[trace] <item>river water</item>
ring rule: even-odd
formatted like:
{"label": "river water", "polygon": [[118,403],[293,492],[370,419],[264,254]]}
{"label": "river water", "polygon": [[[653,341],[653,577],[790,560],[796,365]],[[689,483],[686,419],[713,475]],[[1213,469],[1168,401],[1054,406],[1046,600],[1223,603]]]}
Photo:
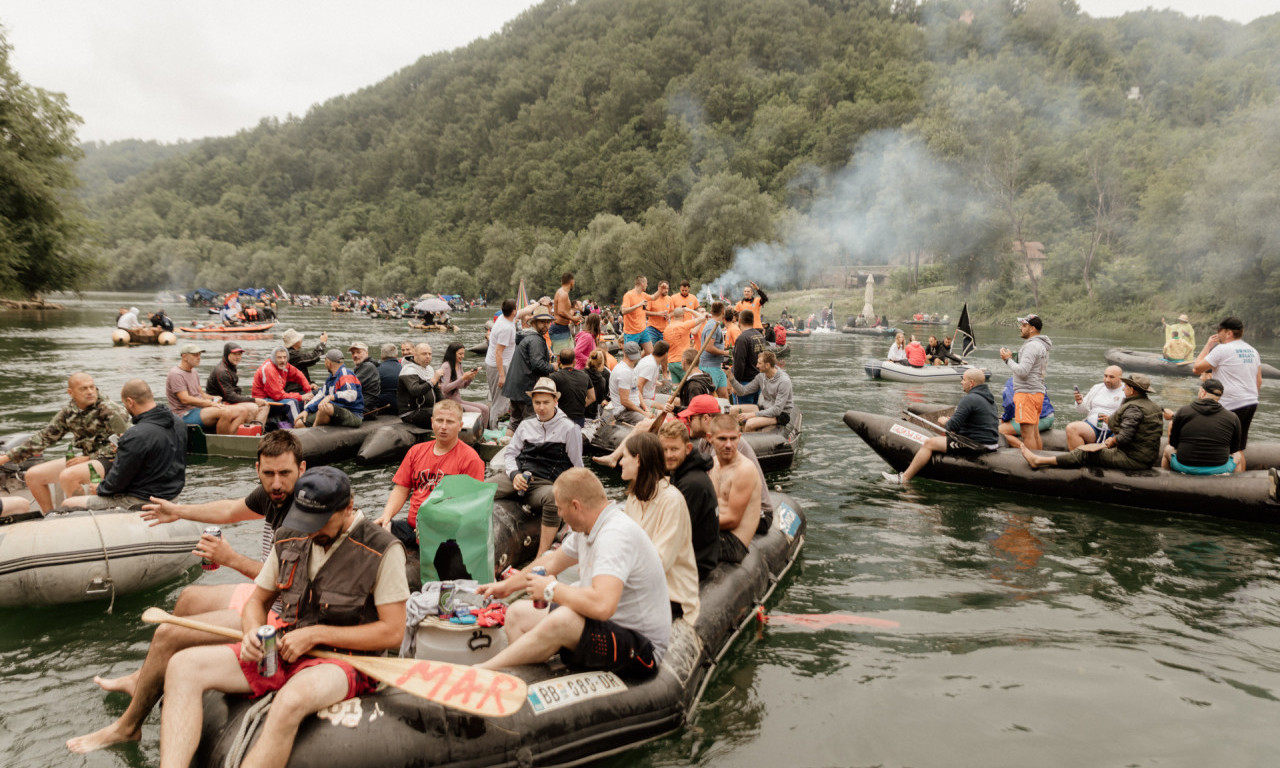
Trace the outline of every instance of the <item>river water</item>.
{"label": "river water", "polygon": [[[912,401],[955,402],[960,388],[871,382],[861,373],[862,358],[883,353],[884,341],[831,334],[796,341],[788,366],[806,426],[802,450],[793,468],[770,481],[801,500],[809,513],[809,532],[803,555],[768,605],[771,613],[850,614],[899,622],[894,630],[848,624],[816,629],[778,623],[744,634],[716,673],[689,728],[601,764],[611,766],[903,766],[1078,765],[1135,766],[1274,765],[1280,744],[1280,528],[919,481],[905,493],[879,480],[885,465],[839,419],[848,408],[893,414]],[[137,619],[147,605],[170,607],[183,584],[119,599],[110,615],[103,604],[0,611],[0,766],[157,766],[158,712],[148,721],[142,742],[81,757],[64,752],[65,739],[104,726],[122,711],[126,701],[93,686],[94,674],[123,675],[141,663],[152,630]],[[65,377],[87,369],[114,400],[126,379],[142,375],[158,390],[178,355],[175,347],[113,348],[108,341],[118,305],[152,306],[147,296],[89,294],[61,312],[0,314],[0,434],[38,429],[65,400]],[[1160,340],[1158,325],[1142,336],[1101,338],[1084,333],[1057,333],[1047,329],[1055,344],[1049,379],[1053,400],[1068,404],[1073,383],[1085,390],[1101,376],[1103,350],[1118,345],[1154,348]],[[311,344],[323,329],[341,346],[360,339],[371,346],[407,338],[404,323],[285,306],[279,330],[296,326]],[[189,466],[183,499],[194,502],[245,495],[256,481],[251,462],[213,459]],[[357,500],[365,509],[381,509],[394,467],[351,467]],[[1267,381],[1252,438],[1280,440],[1280,383]],[[1193,380],[1156,377],[1156,400],[1174,406],[1194,398]],[[997,347],[1019,343],[1013,325],[978,331],[981,359],[995,361]],[[243,552],[257,551],[257,523],[228,528],[227,535]],[[247,340],[242,383],[274,343]],[[468,344],[480,339],[482,315],[462,315],[459,337]],[[202,379],[217,359],[223,343],[206,339]],[[225,569],[195,577],[213,583],[237,579]],[[1280,360],[1280,344],[1258,343],[1265,360]],[[176,321],[195,316],[184,307],[172,309]],[[438,357],[449,339],[431,335]],[[998,367],[993,390],[1005,379]]]}

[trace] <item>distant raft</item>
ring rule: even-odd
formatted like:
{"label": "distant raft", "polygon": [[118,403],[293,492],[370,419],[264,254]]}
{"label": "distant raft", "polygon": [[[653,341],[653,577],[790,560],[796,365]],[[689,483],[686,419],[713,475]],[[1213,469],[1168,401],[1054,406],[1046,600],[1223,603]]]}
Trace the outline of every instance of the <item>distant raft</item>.
{"label": "distant raft", "polygon": [[200,538],[202,526],[188,520],[153,527],[132,510],[59,513],[0,526],[0,607],[60,604],[112,599],[116,596],[153,588],[184,576],[199,560],[192,552]]}
{"label": "distant raft", "polygon": [[[176,343],[176,335],[169,331],[162,331],[156,334],[134,330],[129,330],[118,328],[113,331],[112,342],[114,346],[124,346],[150,344],[155,345],[172,345]],[[149,329],[139,329],[145,331]]]}
{"label": "distant raft", "polygon": [[840,329],[840,332],[844,334],[874,336],[892,336],[899,332],[898,328],[881,326],[873,327],[862,327],[846,326]]}
{"label": "distant raft", "polygon": [[[1258,469],[1230,475],[1197,476],[1161,469],[1130,471],[1089,467],[1074,469],[1044,468],[1032,470],[1018,450],[1006,448],[974,458],[938,454],[920,471],[920,477],[947,482],[980,486],[1010,491],[1150,509],[1199,514],[1249,521],[1275,523],[1280,515],[1280,506],[1271,497],[1270,472]],[[849,410],[842,420],[898,472],[908,467],[916,451],[932,433],[923,428],[892,417]]]}
{"label": "distant raft", "polygon": [[263,333],[276,326],[275,322],[248,325],[214,325],[195,327],[188,327],[180,326],[179,331],[190,334],[250,334]]}
{"label": "distant raft", "polygon": [[[1111,348],[1103,355],[1109,364],[1120,366],[1125,372],[1136,372],[1151,373],[1172,376],[1197,376],[1191,362],[1178,363],[1165,359],[1160,353],[1135,350],[1124,348]],[[1263,379],[1280,379],[1280,369],[1263,362],[1261,366]]]}
{"label": "distant raft", "polygon": [[[959,383],[965,371],[975,366],[965,365],[935,366],[914,367],[903,363],[869,359],[864,362],[864,369],[868,378],[889,381],[912,383]],[[981,369],[989,381],[991,374],[990,369]]]}

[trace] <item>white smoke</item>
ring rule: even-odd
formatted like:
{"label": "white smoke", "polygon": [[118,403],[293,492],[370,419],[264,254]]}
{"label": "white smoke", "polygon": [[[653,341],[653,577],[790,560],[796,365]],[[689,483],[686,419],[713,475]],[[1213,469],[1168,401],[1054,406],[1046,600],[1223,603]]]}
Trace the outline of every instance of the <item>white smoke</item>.
{"label": "white smoke", "polygon": [[736,250],[731,267],[708,285],[715,295],[737,296],[752,279],[765,287],[804,286],[833,266],[876,265],[905,262],[907,254],[922,252],[936,254],[969,245],[954,240],[959,228],[951,225],[965,217],[967,208],[978,198],[978,193],[952,169],[930,156],[922,141],[897,130],[871,134],[860,140],[849,166],[827,177],[809,175],[804,179],[814,199],[807,211],[784,223],[780,242],[757,243]]}

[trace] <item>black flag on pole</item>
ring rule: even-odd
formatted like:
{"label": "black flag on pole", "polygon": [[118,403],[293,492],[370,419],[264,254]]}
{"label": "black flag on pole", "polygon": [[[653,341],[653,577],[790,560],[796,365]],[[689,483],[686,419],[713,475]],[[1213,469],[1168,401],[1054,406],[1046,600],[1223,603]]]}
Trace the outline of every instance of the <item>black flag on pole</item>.
{"label": "black flag on pole", "polygon": [[972,353],[976,348],[976,341],[971,327],[966,303],[963,307],[961,315],[958,322],[951,349],[953,355],[957,354],[962,358]]}

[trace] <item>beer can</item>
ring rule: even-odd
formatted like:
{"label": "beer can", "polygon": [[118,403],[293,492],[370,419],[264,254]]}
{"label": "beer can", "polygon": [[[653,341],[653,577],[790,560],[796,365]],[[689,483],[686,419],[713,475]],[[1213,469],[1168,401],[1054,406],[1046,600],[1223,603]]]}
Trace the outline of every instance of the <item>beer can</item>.
{"label": "beer can", "polygon": [[520,474],[524,479],[526,484],[526,488],[524,492],[525,493],[529,492],[531,481],[533,476],[531,472],[526,470]]}
{"label": "beer can", "polygon": [[506,580],[510,578],[515,575],[519,571],[513,566],[507,566],[499,575],[499,580]]}
{"label": "beer can", "polygon": [[443,581],[440,586],[437,613],[438,616],[449,616],[453,611],[455,584],[453,581]]}
{"label": "beer can", "polygon": [[[204,529],[203,534],[209,536],[220,538],[222,537],[222,533],[219,527],[215,526],[209,526]],[[201,563],[202,570],[211,571],[219,568],[218,564],[207,558],[202,558]]]}
{"label": "beer can", "polygon": [[[543,609],[547,608],[548,604],[546,600],[542,599],[541,595],[536,595],[533,600],[533,607],[537,609]],[[541,566],[536,566],[529,572],[533,575],[544,576],[546,575],[546,568]]]}
{"label": "beer can", "polygon": [[274,626],[263,625],[255,632],[262,645],[263,656],[259,664],[259,671],[262,676],[270,678],[277,674],[279,660],[277,642],[277,631]]}

